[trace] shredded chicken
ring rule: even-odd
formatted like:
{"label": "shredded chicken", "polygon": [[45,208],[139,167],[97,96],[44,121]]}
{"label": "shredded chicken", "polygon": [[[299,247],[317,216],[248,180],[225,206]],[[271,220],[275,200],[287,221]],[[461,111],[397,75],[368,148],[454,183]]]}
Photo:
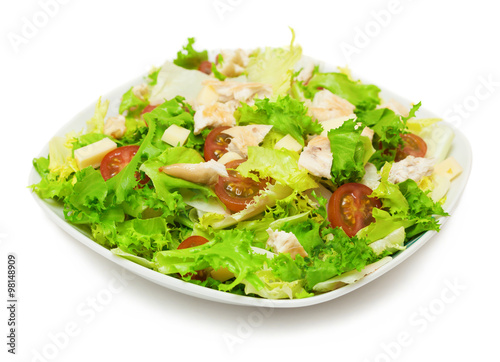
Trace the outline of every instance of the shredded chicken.
{"label": "shredded chicken", "polygon": [[265,231],[267,231],[269,237],[267,241],[267,246],[272,247],[275,253],[290,253],[291,258],[295,259],[296,255],[300,255],[304,257],[308,256],[307,252],[305,251],[303,247],[300,243],[295,235],[291,232],[288,233],[283,231],[273,231],[270,227]]}
{"label": "shredded chicken", "polygon": [[434,167],[434,160],[428,158],[408,156],[406,158],[400,161],[393,164],[389,174],[388,180],[393,183],[398,183],[406,181],[407,179],[411,179],[417,182],[421,180],[423,177],[431,175],[433,171]]}
{"label": "shredded chicken", "polygon": [[248,146],[258,146],[263,140],[272,127],[271,125],[249,125],[247,126],[239,126],[233,127],[224,131],[224,133],[232,137],[231,141],[228,146],[228,151],[237,153],[244,158],[246,158],[248,154]]}
{"label": "shredded chicken", "polygon": [[210,79],[203,82],[203,86],[212,88],[218,96],[217,102],[218,101],[223,103],[234,100],[252,105],[254,97],[263,98],[272,96],[272,86],[268,84],[255,82],[245,83],[227,80],[223,81],[214,79]]}
{"label": "shredded chicken", "polygon": [[104,134],[112,137],[116,139],[118,139],[122,138],[126,131],[126,126],[125,124],[126,120],[124,116],[123,115],[119,115],[115,117],[111,117],[106,120],[104,127]]}
{"label": "shredded chicken", "polygon": [[134,86],[133,85],[132,91],[135,96],[141,100],[144,100],[146,95],[148,94],[148,88],[146,84],[142,84]]}
{"label": "shredded chicken", "polygon": [[310,80],[313,74],[315,63],[311,60],[302,58],[295,66],[296,71],[297,70],[301,70],[297,77],[297,80],[303,82],[305,85]]}
{"label": "shredded chicken", "polygon": [[224,165],[213,160],[196,164],[182,163],[174,164],[161,167],[159,170],[171,176],[183,179],[191,182],[211,185],[218,182],[219,176],[228,177],[227,171]]}
{"label": "shredded chicken", "polygon": [[222,63],[216,65],[218,71],[222,74],[227,77],[236,77],[242,74],[244,70],[248,64],[249,58],[249,53],[242,49],[238,49],[234,50],[221,50]]}
{"label": "shredded chicken", "polygon": [[330,144],[328,137],[322,136],[316,136],[310,140],[300,155],[298,163],[299,167],[308,170],[313,175],[326,178],[331,180],[331,170],[333,159]]}
{"label": "shredded chicken", "polygon": [[354,112],[355,106],[346,100],[334,94],[327,89],[323,89],[315,94],[314,98],[309,109],[313,117],[319,121],[319,122],[323,122],[331,119],[340,117],[345,116],[354,116]]}
{"label": "shredded chicken", "polygon": [[238,108],[241,102],[252,105],[254,97],[268,97],[272,95],[272,86],[261,83],[244,83],[233,81],[222,81],[210,79],[203,82],[203,88],[198,95],[195,106],[196,112],[194,118],[195,126],[194,133],[199,134],[205,127],[231,126],[235,125],[234,111]]}
{"label": "shredded chicken", "polygon": [[194,116],[194,134],[199,134],[203,129],[207,127],[234,126],[236,122],[233,114],[238,105],[234,102],[230,102],[224,103],[216,102],[216,103],[208,105],[199,106]]}

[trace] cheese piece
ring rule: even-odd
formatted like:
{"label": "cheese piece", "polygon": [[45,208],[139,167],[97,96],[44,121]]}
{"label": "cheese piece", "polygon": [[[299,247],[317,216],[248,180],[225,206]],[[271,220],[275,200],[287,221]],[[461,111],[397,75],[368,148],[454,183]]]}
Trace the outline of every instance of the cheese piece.
{"label": "cheese piece", "polygon": [[187,139],[191,131],[185,128],[173,124],[165,130],[161,140],[175,147],[179,145],[179,146],[183,146]]}
{"label": "cheese piece", "polygon": [[237,160],[244,159],[238,153],[234,152],[228,152],[224,154],[217,162],[224,164],[224,165],[232,161]]}
{"label": "cheese piece", "polygon": [[438,164],[434,167],[434,173],[445,177],[450,181],[462,173],[463,169],[453,156],[451,156],[446,159]]}
{"label": "cheese piece", "polygon": [[113,150],[117,148],[117,144],[109,138],[105,138],[101,140],[78,149],[74,151],[74,156],[77,163],[79,169],[81,170],[89,166],[91,166],[95,168],[99,167],[102,160],[106,154]]}
{"label": "cheese piece", "polygon": [[276,143],[274,148],[278,150],[284,148],[289,150],[294,151],[299,153],[302,149],[302,145],[298,142],[289,134],[286,135],[286,136],[281,139]]}
{"label": "cheese piece", "polygon": [[220,269],[214,270],[211,271],[211,276],[212,278],[221,282],[224,282],[234,277],[235,277],[235,275],[225,267],[221,267]]}

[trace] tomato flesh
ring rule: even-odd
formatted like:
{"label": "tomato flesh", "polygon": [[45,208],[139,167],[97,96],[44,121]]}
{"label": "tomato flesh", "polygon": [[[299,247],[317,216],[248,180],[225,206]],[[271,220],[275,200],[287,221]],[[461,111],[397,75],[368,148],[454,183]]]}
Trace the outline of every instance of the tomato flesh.
{"label": "tomato flesh", "polygon": [[155,109],[158,105],[152,105],[150,104],[148,105],[142,110],[141,115],[146,114],[144,113],[149,113]]}
{"label": "tomato flesh", "polygon": [[416,157],[424,157],[427,151],[427,145],[424,140],[420,137],[412,133],[402,134],[401,137],[403,141],[403,146],[398,147],[396,153],[395,161],[397,162],[402,160],[406,158],[406,157],[410,155]]}
{"label": "tomato flesh", "polygon": [[[194,235],[196,236],[191,236],[187,238],[182,242],[179,245],[177,249],[179,250],[199,246],[209,242],[209,240],[201,236],[200,236]],[[191,276],[191,279],[203,281],[204,279],[205,281],[208,276],[208,270],[204,269],[205,270],[200,270],[195,273],[187,273],[183,276]]]}
{"label": "tomato flesh", "polygon": [[223,133],[223,131],[231,127],[226,126],[222,126],[214,129],[209,133],[205,141],[204,148],[204,157],[207,162],[212,159],[217,161],[219,159],[227,152],[227,148],[230,142],[232,137],[228,135]]}
{"label": "tomato flesh", "polygon": [[208,239],[205,238],[201,236],[195,235],[196,236],[191,236],[187,238],[182,242],[181,242],[177,248],[178,249],[184,249],[202,245],[208,242]]}
{"label": "tomato flesh", "polygon": [[[139,149],[139,146],[132,145],[130,146],[125,146],[117,148],[111,151],[105,156],[101,162],[100,169],[101,174],[105,181],[115,176],[124,168],[128,165]],[[146,174],[142,179],[139,172],[136,172],[135,175],[137,180],[139,181],[140,187],[146,184],[151,180]]]}
{"label": "tomato flesh", "polygon": [[226,164],[229,177],[219,177],[219,181],[215,186],[215,193],[228,209],[234,212],[238,212],[246,208],[256,195],[267,186],[269,180],[260,180],[257,182],[250,178],[244,178],[235,170],[233,170],[246,160],[235,160]]}
{"label": "tomato flesh", "polygon": [[328,205],[328,219],[333,227],[341,227],[349,237],[353,237],[357,232],[374,221],[372,214],[373,208],[379,208],[382,206],[380,200],[374,197],[369,197],[372,193],[371,189],[363,184],[355,183],[348,183],[339,187],[331,196]]}
{"label": "tomato flesh", "polygon": [[208,61],[202,61],[199,66],[198,69],[200,71],[206,74],[210,75],[212,72],[212,64],[211,62],[207,60]]}

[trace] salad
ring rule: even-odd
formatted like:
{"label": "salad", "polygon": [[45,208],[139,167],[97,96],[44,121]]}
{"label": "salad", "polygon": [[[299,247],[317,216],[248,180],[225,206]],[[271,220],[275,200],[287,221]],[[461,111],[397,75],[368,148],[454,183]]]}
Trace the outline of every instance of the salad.
{"label": "salad", "polygon": [[215,57],[194,48],[194,38],[190,38],[175,59],[151,70],[144,80],[124,93],[117,113],[108,112],[110,101],[99,99],[85,128],[50,140],[48,157],[35,158],[32,163],[42,179],[30,187],[41,199],[53,199],[62,204],[65,220],[89,231],[94,241],[117,255],[163,274],[208,288],[230,293],[268,299],[305,298],[330,291],[357,281],[391,260],[391,255],[405,249],[415,238],[429,230],[440,231],[439,217],[448,216],[442,206],[451,182],[462,170],[456,160],[448,155],[453,139],[453,131],[438,119],[418,118],[420,103],[409,106],[381,97],[379,87],[353,79],[348,67],[326,73],[317,62],[303,55],[301,46],[294,44],[293,35],[291,45],[281,48],[221,50]]}

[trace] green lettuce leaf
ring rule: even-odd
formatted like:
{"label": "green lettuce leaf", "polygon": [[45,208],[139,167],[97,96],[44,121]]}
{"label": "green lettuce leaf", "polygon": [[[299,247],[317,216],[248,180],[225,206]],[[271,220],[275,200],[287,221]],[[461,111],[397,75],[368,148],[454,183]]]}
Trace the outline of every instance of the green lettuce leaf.
{"label": "green lettuce leaf", "polygon": [[381,100],[379,96],[380,89],[374,85],[367,85],[363,84],[359,81],[352,81],[347,75],[340,73],[324,73],[316,72],[304,88],[305,97],[312,99],[317,92],[321,89],[326,89],[335,94],[347,100],[356,107],[357,110],[369,110],[373,109],[380,104]]}
{"label": "green lettuce leaf", "polygon": [[122,99],[119,108],[119,113],[122,114],[126,111],[130,114],[132,113],[138,116],[150,102],[146,99],[141,99],[135,95],[133,91],[133,86],[127,92],[123,94]]}
{"label": "green lettuce leaf", "polygon": [[175,64],[186,69],[198,69],[199,65],[204,61],[208,60],[208,52],[205,50],[200,52],[196,51],[193,47],[194,41],[195,43],[195,38],[188,38],[188,42],[187,45],[183,46],[183,50],[182,50],[177,53],[177,58],[172,62]]}
{"label": "green lettuce leaf", "polygon": [[260,147],[248,147],[248,160],[240,165],[236,170],[244,177],[258,179],[254,172],[257,172],[260,178],[272,178],[283,185],[286,185],[298,192],[317,187],[316,183],[309,175],[307,170],[298,168],[298,156],[295,152],[284,149],[279,150]]}
{"label": "green lettuce leaf", "polygon": [[364,139],[367,137],[361,136],[362,128],[357,126],[357,122],[353,120],[347,120],[340,127],[333,129],[328,132],[333,159],[332,166],[332,181],[334,184],[341,185],[348,182],[355,182],[360,180],[365,173],[364,166],[367,160],[367,154],[372,152],[371,144]]}
{"label": "green lettuce leaf", "polygon": [[272,101],[268,98],[255,100],[255,106],[250,106],[244,103],[235,113],[236,122],[239,125],[260,124],[273,125],[273,131],[278,132],[284,135],[289,134],[297,140],[300,144],[304,146],[304,139],[310,134],[319,134],[323,131],[323,127],[317,121],[313,121],[311,117],[307,115],[307,109],[303,103],[287,95],[278,97],[276,101]]}
{"label": "green lettuce leaf", "polygon": [[95,108],[95,112],[91,119],[87,123],[87,133],[104,133],[104,120],[108,110],[109,104],[109,100],[105,100],[104,102],[101,102],[101,98],[99,98],[96,104]]}
{"label": "green lettuce leaf", "polygon": [[234,229],[232,230],[222,230],[218,232],[213,240],[203,245],[186,249],[163,251],[156,253],[154,260],[156,270],[164,274],[170,274],[179,273],[182,275],[204,269],[210,267],[216,270],[220,268],[226,268],[236,276],[235,279],[219,285],[219,290],[225,291],[229,291],[244,280],[248,281],[257,291],[264,287],[264,283],[254,273],[262,269],[266,256],[254,253],[250,247],[253,234],[247,231]]}
{"label": "green lettuce leaf", "polygon": [[292,39],[289,47],[283,48],[274,48],[266,47],[263,51],[258,50],[250,57],[248,65],[246,69],[247,76],[249,81],[270,84],[273,88],[273,94],[277,96],[286,94],[290,88],[295,64],[298,62],[302,55],[302,48],[298,45],[294,45],[295,34],[292,28]]}

